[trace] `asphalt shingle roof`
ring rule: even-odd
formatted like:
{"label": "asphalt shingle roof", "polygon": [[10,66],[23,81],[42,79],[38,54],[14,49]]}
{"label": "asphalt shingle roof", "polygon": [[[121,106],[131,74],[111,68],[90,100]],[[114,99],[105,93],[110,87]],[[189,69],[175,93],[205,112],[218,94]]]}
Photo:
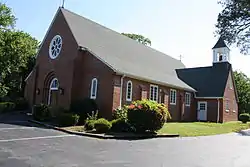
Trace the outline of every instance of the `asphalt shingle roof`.
{"label": "asphalt shingle roof", "polygon": [[227,47],[228,48],[226,44],[225,43],[225,42],[221,36],[219,39],[212,49],[218,48]]}
{"label": "asphalt shingle roof", "polygon": [[196,91],[194,89],[179,79],[175,70],[179,68],[186,68],[182,62],[167,55],[142,44],[123,35],[85,18],[72,12],[62,8],[60,8],[79,46],[85,47],[97,57],[112,68],[116,72],[137,77],[143,79],[160,83],[167,85],[192,91]]}
{"label": "asphalt shingle roof", "polygon": [[229,73],[231,69],[232,68],[230,63],[224,62],[220,62],[222,63],[214,63],[213,66],[195,68],[177,69],[177,72],[180,79],[181,79],[192,87],[197,90],[196,96],[199,97],[222,97],[224,96],[224,92],[228,77]]}

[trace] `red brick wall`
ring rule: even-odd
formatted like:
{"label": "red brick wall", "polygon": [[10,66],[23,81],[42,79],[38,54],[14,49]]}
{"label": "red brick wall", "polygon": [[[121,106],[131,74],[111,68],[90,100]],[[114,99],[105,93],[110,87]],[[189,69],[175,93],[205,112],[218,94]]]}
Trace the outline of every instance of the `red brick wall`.
{"label": "red brick wall", "polygon": [[79,99],[90,98],[91,84],[93,78],[97,78],[98,82],[97,90],[97,94],[96,101],[98,105],[99,109],[99,116],[104,117],[108,119],[110,119],[112,115],[112,106],[113,98],[112,94],[113,90],[113,71],[107,66],[102,62],[88,52],[79,52],[79,56],[75,61],[74,75],[72,91],[72,99],[74,100]]}
{"label": "red brick wall", "polygon": [[[230,87],[230,82],[233,84],[231,73],[232,72],[230,72],[225,89],[223,103],[223,122],[233,121],[237,121],[238,119],[238,106],[236,100],[235,91],[236,91],[234,86],[232,86],[232,90]],[[226,101],[228,101],[229,106],[229,110],[227,112],[226,109]]]}
{"label": "red brick wall", "polygon": [[[161,94],[162,97],[166,95],[168,98],[167,100],[163,98],[162,99],[162,104],[164,101],[168,103],[167,105],[172,117],[172,121],[179,121],[184,120],[188,121],[196,119],[195,118],[195,114],[191,108],[193,108],[194,102],[193,96],[191,92],[192,97],[191,100],[191,105],[192,106],[188,107],[185,106],[183,117],[181,117],[181,103],[185,102],[183,98],[183,102],[181,102],[181,98],[180,94],[182,93],[184,95],[184,91],[173,88],[177,91],[177,96],[176,105],[170,105],[169,94],[170,96],[170,87],[158,85],[159,95],[158,99],[160,99],[160,91],[165,92]],[[126,77],[123,80],[123,86],[122,101],[122,105],[130,104],[131,102],[126,101],[126,93],[127,83],[128,81],[132,81],[133,86],[132,101],[136,100],[140,100],[143,97],[149,98],[150,92],[150,83],[143,81]],[[113,97],[114,97],[113,105],[113,109],[119,107],[120,93],[120,84],[121,76],[115,76],[114,79],[113,79],[117,86],[115,86],[114,93]],[[158,84],[153,84],[156,85]]]}
{"label": "red brick wall", "polygon": [[[41,90],[40,94],[35,96],[35,103],[47,102],[43,95],[47,93],[48,90],[44,91],[44,81],[47,75],[52,72],[58,79],[60,87],[64,89],[64,95],[59,95],[58,100],[58,105],[66,107],[70,107],[69,106],[71,99],[71,91],[73,75],[74,60],[77,56],[77,50],[78,46],[61,12],[59,12],[52,25],[50,30],[48,30],[47,36],[41,48],[37,58],[36,63],[39,64],[39,71],[37,77],[37,83],[36,87]],[[53,60],[49,58],[49,46],[50,42],[54,36],[59,34],[62,38],[63,44],[61,52],[57,58]],[[27,93],[30,98],[32,93],[31,87]]]}

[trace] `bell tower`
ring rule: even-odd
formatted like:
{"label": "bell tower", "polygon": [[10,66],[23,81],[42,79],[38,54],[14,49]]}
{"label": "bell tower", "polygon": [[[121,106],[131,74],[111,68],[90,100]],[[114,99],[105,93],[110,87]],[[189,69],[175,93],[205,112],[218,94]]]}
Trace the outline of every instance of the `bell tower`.
{"label": "bell tower", "polygon": [[230,63],[230,50],[225,43],[222,37],[221,36],[215,45],[212,49],[213,49],[213,63],[227,62]]}

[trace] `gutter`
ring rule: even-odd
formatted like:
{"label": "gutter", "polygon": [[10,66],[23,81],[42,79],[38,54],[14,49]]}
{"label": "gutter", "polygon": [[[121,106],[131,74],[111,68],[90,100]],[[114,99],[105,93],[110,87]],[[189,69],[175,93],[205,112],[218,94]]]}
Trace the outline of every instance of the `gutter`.
{"label": "gutter", "polygon": [[218,97],[217,102],[217,123],[219,123],[220,117],[220,102]]}
{"label": "gutter", "polygon": [[122,104],[123,90],[123,79],[124,79],[126,75],[123,74],[120,81],[121,83],[120,91],[120,95],[119,108],[121,109],[122,108]]}

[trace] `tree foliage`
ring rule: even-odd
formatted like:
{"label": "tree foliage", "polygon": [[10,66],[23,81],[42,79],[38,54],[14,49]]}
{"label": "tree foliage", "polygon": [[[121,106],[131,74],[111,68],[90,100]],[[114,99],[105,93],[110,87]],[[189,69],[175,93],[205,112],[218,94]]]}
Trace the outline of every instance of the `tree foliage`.
{"label": "tree foliage", "polygon": [[18,95],[22,94],[23,89],[24,85],[24,80],[25,78],[33,67],[35,58],[35,55],[37,51],[38,45],[38,41],[27,33],[14,29],[16,17],[12,13],[10,8],[9,8],[4,4],[0,3],[0,62],[0,97],[14,94]]}
{"label": "tree foliage", "polygon": [[145,45],[151,46],[151,40],[150,39],[138,34],[123,33],[121,34],[124,35],[141,43]]}
{"label": "tree foliage", "polygon": [[240,113],[246,112],[250,113],[250,78],[245,75],[245,74],[241,72],[235,71],[234,73],[234,77],[237,90],[239,100],[238,107],[240,109],[238,109]]}
{"label": "tree foliage", "polygon": [[240,49],[241,53],[245,54],[249,54],[250,48],[250,0],[220,0],[219,3],[224,7],[223,9],[218,16],[216,27],[217,29],[217,33],[221,36],[227,41],[229,45],[234,44],[236,44]]}

